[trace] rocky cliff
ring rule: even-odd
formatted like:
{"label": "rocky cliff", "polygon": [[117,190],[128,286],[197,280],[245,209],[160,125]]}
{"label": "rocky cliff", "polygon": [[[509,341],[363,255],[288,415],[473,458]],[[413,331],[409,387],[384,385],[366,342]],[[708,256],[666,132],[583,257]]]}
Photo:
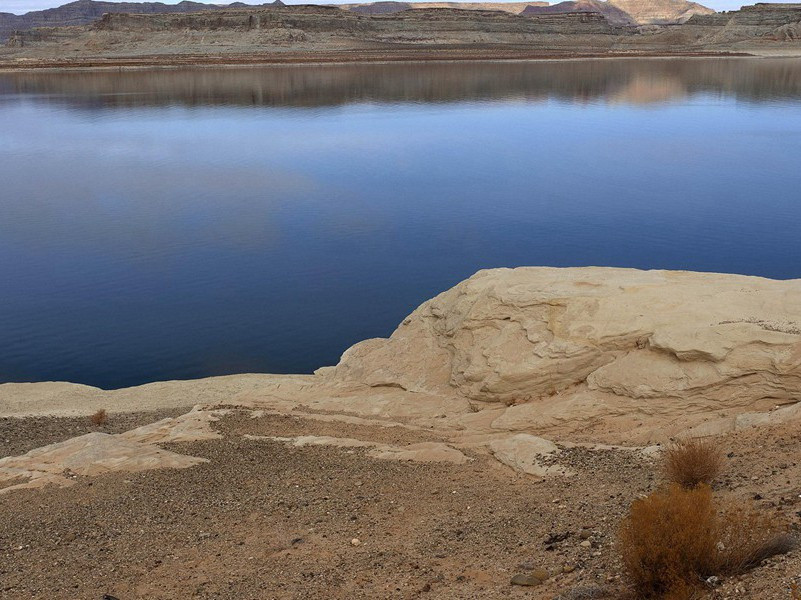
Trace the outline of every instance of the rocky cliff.
{"label": "rocky cliff", "polygon": [[714,14],[715,11],[695,2],[690,2],[686,0],[608,0],[610,4],[625,12],[638,24],[668,24],[683,23],[695,15],[703,15]]}
{"label": "rocky cliff", "polygon": [[513,14],[520,14],[529,6],[548,6],[548,2],[541,1],[525,2],[410,2],[389,1],[381,0],[376,2],[360,4],[338,4],[340,8],[361,14],[389,14],[406,10],[438,8],[447,8],[463,10],[491,10],[507,12]]}
{"label": "rocky cliff", "polygon": [[579,397],[616,398],[677,414],[699,404],[753,407],[796,401],[801,393],[801,281],[779,282],[737,276],[614,269],[536,269],[484,271],[421,306],[386,340],[370,340],[349,349],[336,369],[334,377],[360,381],[372,386],[395,386],[412,392],[457,394],[468,399],[512,404],[556,398],[562,403]]}
{"label": "rocky cliff", "polygon": [[[361,14],[331,6],[311,6],[232,8],[185,14],[105,14],[100,20],[89,25],[61,28],[42,28],[14,35],[0,52],[6,67],[93,65],[199,64],[327,61],[515,59],[623,55],[655,55],[729,53],[760,53],[795,55],[801,52],[801,5],[758,5],[729,13],[691,16],[685,24],[632,26],[619,23],[623,13],[610,14],[610,8],[597,0],[584,0],[568,4],[581,12],[544,12],[535,7],[529,14],[513,14],[509,12],[439,8],[404,10],[382,14]],[[601,8],[587,12],[588,5]]]}
{"label": "rocky cliff", "polygon": [[312,6],[298,6],[289,8],[262,10],[229,10],[199,13],[185,16],[169,15],[161,16],[118,14],[108,14],[90,27],[95,32],[124,32],[205,31],[251,32],[278,36],[278,32],[289,32],[297,42],[340,47],[346,43],[405,44],[516,43],[523,43],[534,35],[561,35],[608,36],[619,32],[601,15],[583,13],[550,15],[526,18],[499,11],[470,11],[447,9],[421,9],[388,14],[364,16],[344,11],[334,7]]}
{"label": "rocky cliff", "polygon": [[[548,7],[547,12],[553,14],[568,12],[595,12],[606,15],[614,24],[647,23],[669,23],[682,22],[694,14],[709,14],[715,12],[698,4],[681,0],[650,0],[644,5],[640,1],[618,0],[609,3],[599,0],[572,0],[549,7],[545,1],[488,3],[472,2],[404,2],[382,1],[371,3],[337,5],[341,8],[359,14],[390,14],[406,10],[422,10],[440,8],[480,11],[501,11],[512,14],[521,14],[529,7]],[[28,31],[35,28],[83,25],[95,22],[107,13],[152,14],[183,14],[234,8],[249,8],[246,4],[235,2],[228,5],[202,3],[185,0],[176,4],[166,4],[159,2],[115,2],[99,0],[77,0],[55,8],[30,12],[23,15],[0,13],[0,41],[7,39],[15,32]],[[281,0],[265,3],[261,6],[284,6]]]}
{"label": "rocky cliff", "polygon": [[589,13],[594,13],[602,15],[611,23],[617,25],[635,25],[637,22],[633,17],[624,11],[609,3],[601,0],[567,0],[567,1],[547,6],[529,6],[520,14],[525,15],[555,14],[580,12]]}
{"label": "rocky cliff", "polygon": [[[546,2],[477,3],[469,2],[402,2],[382,1],[364,4],[352,4],[340,5],[343,8],[364,14],[387,14],[404,10],[428,8],[452,8],[464,10],[498,10],[515,14],[556,14],[574,12],[595,12],[606,15],[611,22],[619,24],[667,24],[684,22],[694,14],[713,14],[714,11],[697,3],[684,0],[649,0],[645,2],[626,0],[570,0],[550,5]],[[540,10],[532,10],[528,7],[533,7]]]}
{"label": "rocky cliff", "polygon": [[[100,18],[106,13],[130,13],[143,14],[190,13],[211,10],[219,10],[222,6],[184,0],[179,3],[170,5],[159,2],[117,2],[97,0],[77,0],[56,8],[29,12],[23,15],[17,15],[9,13],[0,13],[0,41],[7,38],[15,31],[24,31],[39,27],[56,27],[88,24]],[[274,6],[283,6],[282,0],[275,0]],[[247,6],[241,3],[232,3],[229,7]]]}

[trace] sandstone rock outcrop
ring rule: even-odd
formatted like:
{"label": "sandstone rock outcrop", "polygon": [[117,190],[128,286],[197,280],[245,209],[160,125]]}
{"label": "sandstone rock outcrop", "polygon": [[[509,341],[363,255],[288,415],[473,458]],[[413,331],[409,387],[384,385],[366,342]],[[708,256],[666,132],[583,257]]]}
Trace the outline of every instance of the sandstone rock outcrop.
{"label": "sandstone rock outcrop", "polygon": [[[185,0],[175,4],[167,4],[160,2],[122,2],[95,0],[77,0],[54,8],[29,12],[23,15],[8,13],[0,13],[0,40],[6,39],[13,31],[23,31],[38,27],[53,27],[81,25],[90,23],[100,18],[107,13],[161,14],[168,13],[190,13],[211,10],[220,10],[223,6]],[[283,6],[282,0],[276,0],[274,6]],[[232,6],[246,6],[241,3],[232,3]]]}
{"label": "sandstone rock outcrop", "polygon": [[288,415],[327,422],[402,428],[429,436],[429,441],[405,445],[380,443],[341,437],[269,438],[298,445],[317,444],[362,448],[377,459],[464,462],[474,453],[490,454],[513,469],[538,477],[570,475],[569,469],[558,464],[560,446],[605,443],[645,446],[679,435],[708,435],[742,428],[801,421],[801,280],[778,281],[737,275],[609,268],[520,268],[483,271],[423,304],[408,317],[389,338],[365,340],[346,351],[338,364],[304,376],[241,375],[188,382],[167,382],[114,391],[61,383],[0,385],[0,415],[89,414],[101,406],[113,412],[201,403],[187,414],[113,436],[94,434],[0,461],[0,482],[10,486],[68,482],[62,471],[93,474],[110,470],[192,466],[198,460],[162,451],[156,444],[217,438],[212,424],[232,408],[250,411],[253,416]]}
{"label": "sandstone rock outcrop", "polygon": [[151,445],[129,440],[122,436],[95,432],[33,450],[22,456],[0,459],[0,494],[18,489],[40,487],[50,484],[65,486],[72,484],[72,476],[95,476],[106,472],[121,471],[139,471],[160,468],[186,468],[205,462],[206,459],[182,455]]}
{"label": "sandstone rock outcrop", "polygon": [[527,2],[418,2],[379,1],[370,3],[352,4],[338,4],[340,8],[361,14],[390,14],[406,10],[438,8],[446,8],[464,10],[491,10],[507,12],[513,14],[520,14],[529,6],[548,6],[548,2],[541,1]]}
{"label": "sandstone rock outcrop", "polygon": [[801,393],[801,281],[781,282],[731,275],[597,268],[566,269],[524,268],[484,271],[420,306],[387,340],[368,340],[348,350],[334,372],[337,379],[360,381],[372,386],[396,386],[409,391],[442,394],[455,393],[472,400],[518,403],[556,396],[596,393],[640,401],[656,409],[707,403],[745,406],[796,401]]}
{"label": "sandstone rock outcrop", "polygon": [[715,14],[715,11],[698,3],[685,0],[609,0],[609,4],[625,12],[638,24],[667,24],[684,23],[695,15],[708,15]]}
{"label": "sandstone rock outcrop", "polygon": [[738,53],[796,55],[801,53],[798,33],[801,22],[800,5],[757,5],[728,13],[710,14],[681,0],[676,6],[676,18],[686,23],[629,25],[661,20],[667,13],[644,13],[636,17],[627,12],[635,8],[592,0],[563,3],[556,14],[533,7],[528,15],[498,10],[467,10],[448,8],[419,8],[389,12],[383,4],[377,8],[383,14],[362,14],[332,6],[238,7],[184,14],[107,14],[92,24],[73,27],[41,28],[15,34],[0,52],[2,68],[27,69],[44,66],[115,66],[357,61],[513,58],[517,59],[568,57]]}
{"label": "sandstone rock outcrop", "polygon": [[610,3],[602,0],[567,0],[548,6],[529,6],[520,14],[524,15],[555,14],[580,12],[595,13],[602,15],[611,23],[617,25],[633,25],[637,23],[631,15]]}

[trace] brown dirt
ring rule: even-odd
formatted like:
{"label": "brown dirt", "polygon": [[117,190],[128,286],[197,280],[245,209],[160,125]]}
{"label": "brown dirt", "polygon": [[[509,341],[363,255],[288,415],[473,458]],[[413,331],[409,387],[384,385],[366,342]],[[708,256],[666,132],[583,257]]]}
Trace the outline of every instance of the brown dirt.
{"label": "brown dirt", "polygon": [[[171,446],[171,450],[209,458],[211,462],[194,468],[81,478],[70,488],[21,491],[0,496],[0,596],[10,599],[46,598],[99,599],[108,593],[122,600],[137,598],[550,598],[588,588],[607,592],[609,598],[621,598],[620,569],[613,546],[616,529],[631,500],[659,484],[651,461],[623,450],[566,449],[561,461],[578,473],[572,478],[555,477],[544,481],[515,473],[484,454],[465,465],[402,463],[371,459],[359,450],[325,447],[294,448],[281,443],[244,439],[243,434],[289,436],[303,434],[348,436],[380,442],[401,444],[433,439],[429,434],[402,429],[325,423],[291,417],[252,418],[239,413],[218,423],[224,439]],[[787,428],[740,433],[720,440],[731,451],[718,484],[719,493],[741,497],[798,525],[800,518],[801,433]],[[789,598],[789,581],[801,572],[801,555],[795,551],[717,589],[715,595],[745,598]],[[511,576],[543,567],[553,575],[544,585],[532,588],[509,586]],[[51,432],[71,433],[69,420],[54,418]],[[583,527],[592,547],[581,547]]]}
{"label": "brown dirt", "polygon": [[120,433],[169,417],[173,417],[187,412],[190,407],[167,410],[109,414],[104,425],[94,425],[89,417],[34,417],[28,418],[0,417],[0,458],[8,456],[17,456],[39,447],[62,441],[91,432]]}

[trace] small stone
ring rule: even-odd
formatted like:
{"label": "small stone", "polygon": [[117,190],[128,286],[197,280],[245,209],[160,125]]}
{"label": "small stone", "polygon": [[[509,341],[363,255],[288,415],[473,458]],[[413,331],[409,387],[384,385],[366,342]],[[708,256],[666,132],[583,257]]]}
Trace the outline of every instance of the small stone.
{"label": "small stone", "polygon": [[353,538],[350,543],[351,543],[352,546],[357,547],[355,546],[360,546],[361,544],[360,540],[357,538]]}
{"label": "small stone", "polygon": [[585,540],[580,543],[580,546],[586,548],[590,548],[592,545],[590,541],[589,540]]}
{"label": "small stone", "polygon": [[582,540],[586,540],[590,538],[592,534],[590,530],[588,529],[582,529],[579,534],[579,536]]}
{"label": "small stone", "polygon": [[569,573],[573,572],[575,570],[575,566],[571,565],[564,565],[562,569],[562,572],[566,574]]}
{"label": "small stone", "polygon": [[521,574],[517,574],[512,577],[511,581],[511,585],[526,586],[536,586],[541,585],[542,581],[532,575]]}

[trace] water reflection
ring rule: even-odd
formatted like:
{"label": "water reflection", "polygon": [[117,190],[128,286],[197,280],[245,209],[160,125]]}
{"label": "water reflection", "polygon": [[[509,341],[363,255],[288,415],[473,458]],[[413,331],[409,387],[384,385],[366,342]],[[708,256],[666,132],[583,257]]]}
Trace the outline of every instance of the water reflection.
{"label": "water reflection", "polygon": [[395,64],[209,69],[153,70],[117,72],[29,73],[0,76],[0,94],[34,94],[49,102],[60,102],[87,108],[180,105],[219,105],[317,107],[369,101],[380,102],[421,102],[428,103],[501,100],[508,99],[535,101],[554,99],[573,102],[604,100],[618,103],[647,104],[679,100],[700,93],[718,93],[749,101],[801,97],[801,60],[726,58],[722,59],[653,59],[533,62]]}
{"label": "water reflection", "polygon": [[797,251],[801,219],[801,60],[698,59],[515,63],[331,66],[0,75],[0,381],[67,380],[113,388],[150,381],[249,371],[303,373],[336,361],[344,349],[363,338],[387,335],[416,305],[482,268],[523,265],[605,265],[735,272],[781,278],[801,277]]}

